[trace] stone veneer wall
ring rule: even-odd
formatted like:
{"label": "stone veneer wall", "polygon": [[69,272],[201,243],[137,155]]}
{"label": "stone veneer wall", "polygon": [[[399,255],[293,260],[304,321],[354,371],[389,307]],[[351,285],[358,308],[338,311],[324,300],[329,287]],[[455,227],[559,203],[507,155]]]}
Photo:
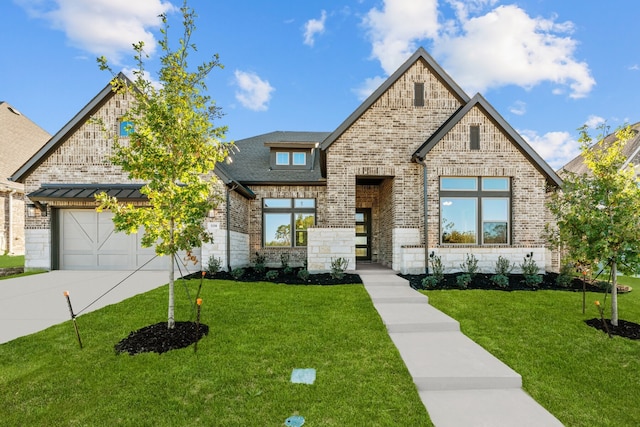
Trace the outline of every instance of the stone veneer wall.
{"label": "stone veneer wall", "polygon": [[24,221],[25,217],[25,212],[24,193],[17,191],[15,192],[9,191],[0,191],[0,256],[7,252],[13,255],[21,255],[25,253]]}
{"label": "stone veneer wall", "polygon": [[308,230],[308,270],[311,274],[330,272],[332,260],[339,258],[345,258],[348,262],[348,270],[354,270],[356,266],[355,255],[355,228],[313,228]]}

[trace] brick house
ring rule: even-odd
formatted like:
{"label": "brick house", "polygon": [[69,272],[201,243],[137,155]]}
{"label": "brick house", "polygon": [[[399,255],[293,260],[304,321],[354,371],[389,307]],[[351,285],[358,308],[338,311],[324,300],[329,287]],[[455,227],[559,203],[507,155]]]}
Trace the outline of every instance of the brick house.
{"label": "brick house", "polygon": [[[266,257],[268,264],[279,265],[284,253],[294,265],[306,263],[310,272],[328,271],[334,258],[347,258],[351,270],[361,262],[378,263],[404,273],[422,273],[431,251],[441,256],[448,270],[456,271],[466,254],[475,254],[481,268],[491,272],[499,255],[518,263],[530,252],[543,269],[554,270],[554,260],[541,234],[550,217],[545,207],[546,196],[561,184],[560,178],[480,94],[470,98],[421,47],[333,132],[273,132],[238,141],[227,161],[214,169],[225,201],[211,211],[205,221],[215,243],[202,246],[200,259],[219,258],[227,269],[252,264],[257,254]],[[36,217],[27,218],[27,267],[64,268],[116,268],[137,266],[148,257],[148,249],[138,248],[132,238],[114,235],[108,214],[95,214],[92,196],[98,188],[121,194],[123,199],[144,204],[137,190],[141,183],[131,183],[118,168],[109,163],[110,143],[88,119],[97,114],[117,132],[118,122],[129,102],[124,95],[111,93],[108,86],[67,125],[49,143],[14,175],[13,180],[24,182],[30,199],[43,209]],[[95,236],[82,246],[83,233]],[[76,231],[85,220],[88,230]],[[126,243],[130,249],[126,254],[120,247]],[[111,257],[109,250],[121,252]]]}
{"label": "brick house", "polygon": [[23,255],[25,250],[24,225],[25,200],[24,185],[9,180],[10,176],[39,149],[43,146],[50,137],[48,133],[7,102],[0,101],[0,255],[7,253],[14,255]]}

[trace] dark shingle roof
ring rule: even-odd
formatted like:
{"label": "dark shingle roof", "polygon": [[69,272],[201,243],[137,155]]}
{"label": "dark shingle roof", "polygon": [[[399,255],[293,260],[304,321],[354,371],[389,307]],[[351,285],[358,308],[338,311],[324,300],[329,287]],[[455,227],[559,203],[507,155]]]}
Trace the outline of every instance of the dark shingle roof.
{"label": "dark shingle roof", "polygon": [[0,187],[22,188],[22,184],[17,184],[9,181],[9,177],[50,139],[50,134],[45,131],[16,109],[6,102],[0,102]]}
{"label": "dark shingle roof", "polygon": [[[627,158],[627,162],[624,167],[629,163],[636,165],[640,164],[640,122],[630,126],[635,134],[629,141],[628,140],[622,150],[623,155]],[[580,154],[565,165],[557,172],[561,175],[567,171],[579,174],[589,174],[590,171],[583,160],[582,154]],[[607,146],[613,142],[616,139],[615,132],[604,137],[604,145]],[[591,149],[598,147],[595,143]]]}
{"label": "dark shingle roof", "polygon": [[292,184],[298,183],[305,184],[311,184],[324,182],[321,176],[318,149],[313,149],[313,165],[311,170],[275,170],[271,168],[270,159],[270,148],[264,143],[321,143],[331,132],[307,132],[285,131],[276,131],[237,141],[228,160],[221,168],[236,180],[244,185],[259,184],[275,184],[279,183]]}

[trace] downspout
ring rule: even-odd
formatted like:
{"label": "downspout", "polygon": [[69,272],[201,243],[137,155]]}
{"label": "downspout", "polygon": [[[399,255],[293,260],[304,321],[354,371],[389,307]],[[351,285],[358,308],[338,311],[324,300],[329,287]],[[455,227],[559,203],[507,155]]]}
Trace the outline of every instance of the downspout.
{"label": "downspout", "polygon": [[13,196],[16,192],[16,190],[12,190],[9,192],[8,205],[8,225],[7,246],[7,250],[9,254],[13,254],[13,226],[14,228],[13,221]]}
{"label": "downspout", "polygon": [[429,257],[428,230],[428,198],[427,183],[428,185],[427,164],[426,159],[422,159],[423,169],[423,188],[424,210],[424,231],[425,253],[425,274],[429,274],[429,263],[428,265]]}

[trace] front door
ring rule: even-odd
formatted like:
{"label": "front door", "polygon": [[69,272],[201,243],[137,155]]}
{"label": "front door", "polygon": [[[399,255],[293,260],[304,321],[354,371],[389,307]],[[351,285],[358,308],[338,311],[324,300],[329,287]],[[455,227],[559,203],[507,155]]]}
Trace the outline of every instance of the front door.
{"label": "front door", "polygon": [[356,227],[356,245],[355,252],[357,261],[371,261],[371,208],[362,208],[360,209],[356,209],[356,215],[355,219]]}

